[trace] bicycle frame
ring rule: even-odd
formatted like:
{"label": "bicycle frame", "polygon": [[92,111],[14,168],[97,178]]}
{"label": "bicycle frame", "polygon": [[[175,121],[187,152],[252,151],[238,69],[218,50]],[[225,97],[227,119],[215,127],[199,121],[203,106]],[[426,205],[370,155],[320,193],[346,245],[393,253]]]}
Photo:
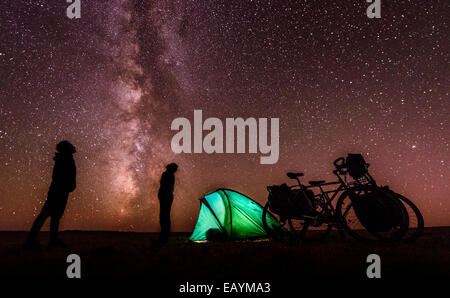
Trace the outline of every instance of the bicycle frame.
{"label": "bicycle frame", "polygon": [[[297,185],[290,186],[289,185],[290,189],[294,189],[298,187],[302,190],[302,194],[308,199],[308,203],[313,210],[315,208],[311,205],[313,201],[321,201],[321,198],[324,203],[323,205],[329,208],[333,217],[335,214],[335,209],[332,203],[339,193],[343,190],[345,185],[341,181],[335,182],[326,182],[321,184],[315,185],[309,185],[307,186],[301,183],[298,177],[296,177]],[[301,215],[294,217],[290,217],[296,219],[314,219],[318,218],[319,214],[315,216],[305,215]],[[316,194],[312,197],[308,194],[307,189],[313,189],[318,187],[320,193]],[[339,183],[339,188],[332,190],[324,190],[322,186],[334,185],[338,185]],[[293,199],[295,200],[297,197],[296,195]],[[329,194],[333,194],[330,198]]]}
{"label": "bicycle frame", "polygon": [[[336,210],[332,203],[341,191],[346,191],[350,193],[355,190],[358,186],[367,185],[378,187],[373,177],[367,172],[360,178],[350,182],[347,181],[347,177],[348,173],[340,166],[335,162],[336,169],[332,173],[337,177],[338,181],[321,183],[312,185],[306,185],[302,184],[298,176],[292,179],[297,180],[297,185],[288,186],[291,189],[299,188],[304,197],[308,199],[307,202],[311,210],[316,210],[312,203],[315,201],[322,201],[322,207],[329,208],[331,214],[334,218]],[[290,216],[289,218],[301,220],[310,219],[308,220],[319,219],[320,213],[313,216],[309,215],[300,214],[297,216]],[[319,193],[311,197],[306,190],[315,188],[319,189]],[[324,190],[323,186],[328,186],[331,185],[339,185],[336,189],[328,190]],[[298,197],[298,193],[295,197],[288,199],[290,200],[294,200]],[[367,169],[370,164],[366,164]],[[334,222],[338,222],[337,220],[333,220]]]}

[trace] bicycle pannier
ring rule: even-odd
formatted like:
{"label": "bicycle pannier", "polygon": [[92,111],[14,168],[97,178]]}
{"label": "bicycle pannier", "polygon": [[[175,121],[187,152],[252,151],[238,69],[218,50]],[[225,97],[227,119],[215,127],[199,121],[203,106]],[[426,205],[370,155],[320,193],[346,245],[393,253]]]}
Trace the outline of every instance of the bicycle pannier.
{"label": "bicycle pannier", "polygon": [[[285,184],[277,186],[271,186],[268,199],[269,201],[269,207],[270,211],[279,215],[286,216],[294,216],[305,215],[310,214],[314,212],[314,208],[311,201],[303,194],[302,190],[296,189],[292,190]],[[306,190],[308,196],[312,198],[315,194],[310,190]]]}
{"label": "bicycle pannier", "polygon": [[352,205],[359,220],[364,227],[370,232],[386,232],[392,229],[392,228],[401,226],[403,222],[404,211],[402,209],[402,203],[395,198],[378,189],[358,196],[355,195],[352,201]]}
{"label": "bicycle pannier", "polygon": [[407,211],[402,202],[402,201],[397,198],[398,194],[389,189],[389,187],[385,186],[380,189],[378,189],[381,194],[381,197],[385,206],[388,206],[391,211],[390,214],[391,222],[393,226],[397,226],[397,227],[403,224],[403,217],[408,215]]}
{"label": "bicycle pannier", "polygon": [[289,209],[289,196],[290,190],[286,183],[281,185],[276,185],[269,187],[269,197],[268,195],[269,207],[270,211],[277,214],[282,214],[286,213]]}
{"label": "bicycle pannier", "polygon": [[306,192],[307,197],[306,198],[304,192],[300,189],[294,189],[296,190],[291,190],[291,194],[290,207],[295,211],[297,215],[311,215],[314,213],[315,209],[314,203],[316,203],[309,198],[314,198],[314,194],[311,190],[307,189]]}
{"label": "bicycle pannier", "polygon": [[350,176],[351,176],[355,179],[361,178],[363,176],[367,173],[367,169],[365,160],[361,154],[351,154],[349,153],[346,159],[346,167]]}

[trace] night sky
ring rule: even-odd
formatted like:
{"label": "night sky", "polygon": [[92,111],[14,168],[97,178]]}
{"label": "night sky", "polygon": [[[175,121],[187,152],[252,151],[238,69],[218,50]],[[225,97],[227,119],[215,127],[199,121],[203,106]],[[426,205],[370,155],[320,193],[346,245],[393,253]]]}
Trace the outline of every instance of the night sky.
{"label": "night sky", "polygon": [[[248,195],[262,204],[266,201],[266,186],[288,181],[286,171],[304,171],[306,180],[321,179],[332,180],[333,160],[348,153],[363,153],[377,182],[405,195],[418,205],[424,216],[426,226],[450,225],[449,148],[450,130],[449,1],[382,1],[382,19],[367,19],[365,0],[337,1],[294,1],[206,0],[184,1],[82,0],[81,20],[66,18],[67,1],[19,0],[2,0],[0,8],[0,230],[28,229],[44,202],[50,182],[56,143],[67,138],[77,147],[78,188],[70,196],[66,213],[62,221],[62,229],[159,231],[157,190],[161,173],[168,162],[179,163],[173,210],[173,226],[176,231],[192,231],[199,209],[198,197],[219,187],[233,188]],[[171,121],[177,117],[193,118],[194,109],[203,109],[203,117],[280,118],[280,160],[274,165],[260,165],[259,154],[173,154],[170,147],[171,138],[176,132],[170,130]]]}

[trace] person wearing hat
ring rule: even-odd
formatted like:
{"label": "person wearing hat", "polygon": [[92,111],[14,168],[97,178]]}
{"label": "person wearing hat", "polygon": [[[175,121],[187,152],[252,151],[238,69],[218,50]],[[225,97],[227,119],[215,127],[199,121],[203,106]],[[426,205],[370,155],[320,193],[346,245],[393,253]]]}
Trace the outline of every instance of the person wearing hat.
{"label": "person wearing hat", "polygon": [[26,247],[35,246],[40,244],[37,238],[39,232],[48,217],[51,217],[50,228],[50,246],[64,246],[58,235],[59,223],[64,213],[68,198],[70,192],[74,191],[76,187],[76,167],[73,155],[76,151],[75,147],[68,141],[62,141],[55,146],[57,151],[53,159],[55,162],[52,175],[52,181],[48,192],[47,199],[40,213],[37,217],[33,224],[27,240],[25,244]]}
{"label": "person wearing hat", "polygon": [[169,240],[171,227],[171,220],[170,216],[171,208],[173,201],[174,197],[173,196],[175,180],[175,176],[174,175],[178,168],[178,164],[172,163],[166,166],[166,171],[162,174],[160,182],[160,186],[158,194],[158,198],[160,203],[160,221],[161,231],[158,240],[161,243],[165,243]]}

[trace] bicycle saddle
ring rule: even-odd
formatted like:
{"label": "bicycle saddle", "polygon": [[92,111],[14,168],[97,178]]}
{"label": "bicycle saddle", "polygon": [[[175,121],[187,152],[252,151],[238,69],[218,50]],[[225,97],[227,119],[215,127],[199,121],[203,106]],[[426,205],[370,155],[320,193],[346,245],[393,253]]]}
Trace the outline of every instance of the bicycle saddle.
{"label": "bicycle saddle", "polygon": [[292,179],[296,179],[295,178],[304,176],[304,173],[298,173],[288,172],[287,174],[287,178],[288,177]]}
{"label": "bicycle saddle", "polygon": [[313,186],[315,186],[325,183],[325,180],[320,180],[318,181],[309,181],[309,184]]}

